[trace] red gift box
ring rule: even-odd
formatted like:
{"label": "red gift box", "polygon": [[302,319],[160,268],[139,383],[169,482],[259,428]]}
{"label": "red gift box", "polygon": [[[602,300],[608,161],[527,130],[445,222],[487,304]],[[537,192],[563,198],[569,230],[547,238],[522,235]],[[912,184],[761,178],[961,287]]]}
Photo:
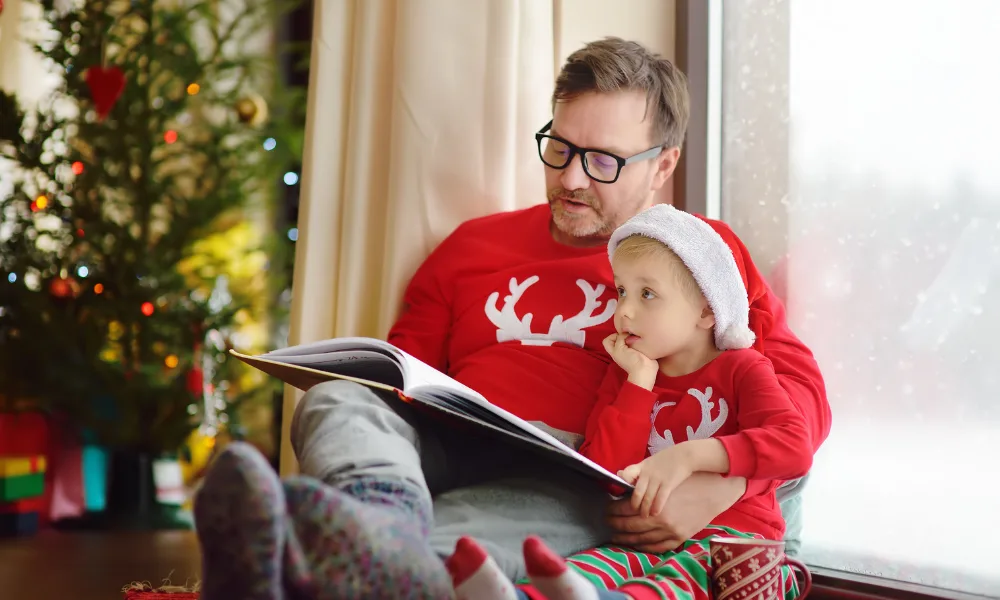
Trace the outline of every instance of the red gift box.
{"label": "red gift box", "polygon": [[15,413],[0,413],[0,456],[18,456],[41,455],[47,454],[49,431],[47,419],[42,413],[34,412],[19,412]]}

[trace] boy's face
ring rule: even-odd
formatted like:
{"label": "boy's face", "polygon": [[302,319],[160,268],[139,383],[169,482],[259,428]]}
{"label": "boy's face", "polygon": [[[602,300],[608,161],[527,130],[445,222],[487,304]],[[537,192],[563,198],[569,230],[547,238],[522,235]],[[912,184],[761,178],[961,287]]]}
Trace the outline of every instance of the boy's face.
{"label": "boy's face", "polygon": [[714,319],[703,297],[696,298],[679,283],[680,275],[675,270],[685,268],[662,253],[652,252],[637,256],[615,257],[611,260],[619,296],[614,322],[617,332],[630,334],[626,341],[627,345],[654,360],[659,360],[688,350],[703,337],[699,334],[714,325]]}

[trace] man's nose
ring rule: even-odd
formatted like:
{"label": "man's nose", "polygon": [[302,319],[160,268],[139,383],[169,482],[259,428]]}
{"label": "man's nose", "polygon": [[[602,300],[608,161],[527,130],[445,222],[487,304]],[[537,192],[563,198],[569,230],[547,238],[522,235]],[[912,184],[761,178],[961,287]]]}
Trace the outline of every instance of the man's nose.
{"label": "man's nose", "polygon": [[562,171],[561,178],[561,183],[564,188],[568,190],[586,189],[590,187],[590,179],[583,168],[582,157],[578,152],[572,158],[567,166]]}

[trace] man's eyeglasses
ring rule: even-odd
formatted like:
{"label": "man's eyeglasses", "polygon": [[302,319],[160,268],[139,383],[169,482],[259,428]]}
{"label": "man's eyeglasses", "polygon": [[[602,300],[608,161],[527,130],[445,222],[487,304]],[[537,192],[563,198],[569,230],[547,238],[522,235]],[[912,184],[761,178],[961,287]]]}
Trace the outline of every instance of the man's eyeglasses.
{"label": "man's eyeglasses", "polygon": [[618,178],[623,167],[628,164],[657,157],[662,150],[662,145],[654,147],[629,157],[623,158],[605,151],[578,147],[563,139],[547,134],[552,125],[552,120],[535,134],[540,158],[548,166],[557,169],[563,169],[568,166],[576,154],[580,154],[583,168],[586,174],[592,179],[601,183],[614,183]]}

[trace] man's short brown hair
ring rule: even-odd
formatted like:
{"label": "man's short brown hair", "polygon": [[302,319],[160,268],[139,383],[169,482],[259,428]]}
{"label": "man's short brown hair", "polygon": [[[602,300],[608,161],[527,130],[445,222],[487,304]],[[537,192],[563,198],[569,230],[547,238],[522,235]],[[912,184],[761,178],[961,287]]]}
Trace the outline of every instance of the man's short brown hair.
{"label": "man's short brown hair", "polygon": [[646,118],[651,117],[653,144],[662,143],[669,147],[682,147],[689,118],[690,104],[686,77],[675,65],[636,42],[614,37],[608,37],[588,44],[570,55],[557,77],[552,101],[554,109],[557,102],[570,100],[582,94],[590,92],[608,93],[623,91],[640,91],[645,93],[647,98]]}

